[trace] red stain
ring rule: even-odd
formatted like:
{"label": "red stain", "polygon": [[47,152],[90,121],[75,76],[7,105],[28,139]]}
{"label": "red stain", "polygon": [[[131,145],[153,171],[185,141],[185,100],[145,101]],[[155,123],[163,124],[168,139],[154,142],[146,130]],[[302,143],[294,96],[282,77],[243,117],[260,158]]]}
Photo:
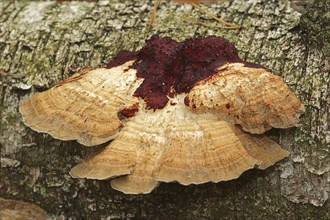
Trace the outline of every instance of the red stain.
{"label": "red stain", "polygon": [[139,110],[139,103],[135,103],[134,105],[128,107],[121,110],[120,112],[123,116],[127,118],[129,117],[133,117]]}
{"label": "red stain", "polygon": [[[144,78],[143,82],[133,95],[142,98],[146,102],[149,109],[162,109],[167,103],[170,97],[174,97],[175,94],[188,93],[197,82],[217,73],[217,68],[227,63],[240,62],[248,66],[263,68],[261,66],[245,62],[239,58],[236,48],[224,38],[215,36],[210,36],[198,39],[189,39],[182,42],[178,42],[170,38],[161,38],[157,36],[153,36],[147,41],[145,46],[140,50],[135,52],[123,51],[119,53],[114,59],[107,64],[107,68],[111,68],[122,64],[132,59],[136,60],[130,68],[136,69],[138,78]],[[189,106],[189,101],[185,99],[185,104]]]}
{"label": "red stain", "polygon": [[184,104],[187,106],[189,106],[190,102],[190,100],[188,96],[187,95],[184,99]]}

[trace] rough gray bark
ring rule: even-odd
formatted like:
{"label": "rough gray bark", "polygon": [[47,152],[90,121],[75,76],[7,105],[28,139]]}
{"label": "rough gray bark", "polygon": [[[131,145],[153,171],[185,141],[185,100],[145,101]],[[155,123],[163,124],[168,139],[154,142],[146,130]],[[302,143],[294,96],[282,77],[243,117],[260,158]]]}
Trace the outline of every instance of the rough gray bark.
{"label": "rough gray bark", "polygon": [[[329,154],[330,136],[329,126],[330,78],[329,73],[330,41],[330,14],[330,6],[328,0],[318,0],[313,3],[304,15],[292,9],[287,1],[257,0],[247,1],[233,0],[208,8],[220,17],[242,25],[241,29],[228,31],[184,23],[178,16],[185,15],[197,18],[208,19],[205,15],[189,6],[163,2],[158,12],[157,22],[150,33],[144,32],[152,6],[151,1],[122,1],[116,0],[93,2],[14,1],[0,1],[0,139],[1,152],[0,197],[35,202],[52,215],[88,219],[112,218],[123,219],[139,218],[204,219],[324,219],[330,216],[330,203],[328,199],[330,188],[330,158]],[[155,33],[181,40],[191,37],[214,35],[224,36],[236,45],[242,58],[265,66],[284,78],[296,95],[302,99],[306,108],[299,127],[285,130],[274,130],[268,134],[274,138],[286,149],[291,152],[290,157],[265,171],[250,170],[236,180],[214,184],[192,185],[187,187],[174,183],[161,185],[149,195],[126,195],[113,190],[107,181],[80,180],[71,178],[68,173],[70,169],[94,150],[81,146],[75,142],[65,142],[53,139],[48,135],[35,132],[23,125],[18,110],[18,101],[36,91],[43,91],[60,80],[67,77],[82,66],[103,66],[117,51],[125,49],[134,50],[143,46],[146,39]]]}

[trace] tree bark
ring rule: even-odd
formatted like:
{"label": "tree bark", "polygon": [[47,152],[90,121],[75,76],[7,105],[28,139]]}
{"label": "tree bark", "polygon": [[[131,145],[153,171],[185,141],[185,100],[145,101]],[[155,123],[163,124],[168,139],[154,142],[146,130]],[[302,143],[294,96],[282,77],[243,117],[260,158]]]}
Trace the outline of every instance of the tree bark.
{"label": "tree bark", "polygon": [[[165,1],[160,5],[155,24],[150,32],[145,32],[152,7],[152,1],[70,1],[66,2],[44,1],[6,1],[0,1],[0,140],[1,152],[0,197],[34,202],[38,204],[54,217],[62,215],[76,219],[130,219],[134,218],[169,219],[322,219],[330,216],[330,203],[328,199],[330,188],[330,160],[329,151],[330,141],[329,114],[330,98],[330,41],[330,6],[328,0],[315,0],[303,13],[293,10],[288,1],[256,0],[248,1],[232,0],[206,7],[212,12],[225,20],[239,24],[241,28],[237,30],[225,30],[187,23],[180,19],[181,15],[212,22],[206,15],[188,5],[181,5]],[[252,170],[244,173],[239,179],[225,182],[183,186],[176,183],[162,184],[149,195],[126,195],[112,189],[107,181],[76,179],[71,178],[68,173],[71,168],[91,153],[94,149],[84,147],[73,141],[66,142],[53,139],[48,135],[35,132],[23,124],[18,109],[18,104],[21,99],[37,91],[45,90],[60,80],[66,78],[83,66],[102,66],[121,50],[135,50],[141,48],[147,39],[154,34],[168,36],[180,41],[187,38],[211,35],[224,36],[236,46],[242,58],[263,65],[284,78],[290,87],[303,102],[306,108],[299,127],[282,130],[274,130],[267,134],[278,141],[283,148],[291,152],[290,156],[276,165],[264,171]]]}

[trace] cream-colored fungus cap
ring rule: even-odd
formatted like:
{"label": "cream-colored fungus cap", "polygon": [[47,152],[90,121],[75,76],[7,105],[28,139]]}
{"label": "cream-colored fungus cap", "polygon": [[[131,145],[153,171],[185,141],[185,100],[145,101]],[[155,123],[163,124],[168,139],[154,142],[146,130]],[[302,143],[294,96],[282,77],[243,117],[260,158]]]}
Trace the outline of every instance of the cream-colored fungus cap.
{"label": "cream-colored fungus cap", "polygon": [[50,216],[42,209],[38,206],[34,204],[26,202],[16,200],[6,199],[0,198],[0,219],[3,220],[25,220],[29,219],[38,220],[43,220],[50,219]]}

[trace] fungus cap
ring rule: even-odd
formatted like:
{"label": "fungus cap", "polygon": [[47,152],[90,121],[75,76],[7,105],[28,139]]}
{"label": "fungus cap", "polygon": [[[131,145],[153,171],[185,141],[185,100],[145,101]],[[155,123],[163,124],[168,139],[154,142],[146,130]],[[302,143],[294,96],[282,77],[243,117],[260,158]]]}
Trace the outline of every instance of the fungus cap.
{"label": "fungus cap", "polygon": [[223,181],[238,178],[244,171],[255,167],[264,169],[289,155],[277,143],[261,133],[273,128],[287,128],[295,125],[304,109],[303,105],[294,95],[279,76],[275,76],[267,69],[259,65],[246,62],[240,59],[234,46],[223,38],[214,36],[177,42],[169,38],[160,38],[154,35],[141,50],[133,52],[125,51],[121,52],[104,68],[85,68],[47,91],[35,94],[30,98],[20,103],[20,111],[26,124],[39,132],[46,132],[61,140],[76,140],[82,144],[90,146],[114,140],[99,153],[74,167],[70,173],[74,178],[111,179],[112,187],[125,193],[135,194],[151,192],[159,183],[176,181],[184,185]]}
{"label": "fungus cap", "polygon": [[25,219],[43,220],[50,219],[50,216],[42,209],[38,206],[34,204],[26,202],[15,200],[6,199],[0,198],[0,219],[3,220],[27,220]]}

